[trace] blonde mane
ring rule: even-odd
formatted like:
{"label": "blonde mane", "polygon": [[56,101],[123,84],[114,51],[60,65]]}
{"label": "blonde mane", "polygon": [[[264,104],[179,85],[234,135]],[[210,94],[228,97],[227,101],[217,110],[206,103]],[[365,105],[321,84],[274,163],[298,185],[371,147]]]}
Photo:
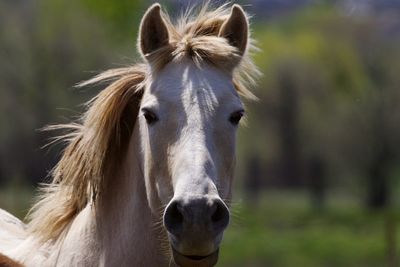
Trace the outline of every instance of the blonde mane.
{"label": "blonde mane", "polygon": [[138,113],[141,99],[146,83],[156,71],[172,61],[177,61],[184,57],[190,57],[200,68],[202,64],[210,64],[222,70],[233,71],[233,82],[238,92],[245,98],[256,99],[248,88],[254,83],[255,78],[259,73],[249,55],[254,48],[250,37],[247,51],[242,55],[222,37],[218,37],[218,32],[224,21],[228,18],[230,11],[227,4],[213,10],[205,3],[195,15],[194,9],[190,9],[181,16],[177,23],[173,23],[169,16],[164,12],[163,18],[167,26],[170,37],[170,43],[146,57],[152,62],[153,69],[145,62],[124,68],[108,70],[79,85],[83,86],[101,83],[111,83],[87,104],[87,110],[78,122],[65,125],[50,126],[49,129],[65,129],[70,132],[56,139],[66,142],[66,147],[60,160],[51,173],[53,179],[50,184],[42,186],[38,201],[32,208],[28,215],[28,231],[38,236],[42,241],[55,240],[63,231],[80,211],[90,202],[96,203],[96,199],[105,189],[103,185],[106,178],[113,174],[124,157]]}

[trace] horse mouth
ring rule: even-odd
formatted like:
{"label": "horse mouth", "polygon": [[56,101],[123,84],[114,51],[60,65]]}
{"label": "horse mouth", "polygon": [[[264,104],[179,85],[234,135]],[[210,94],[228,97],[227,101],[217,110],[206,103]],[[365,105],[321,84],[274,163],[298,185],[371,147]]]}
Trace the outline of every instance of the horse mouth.
{"label": "horse mouth", "polygon": [[217,263],[218,259],[219,249],[218,249],[214,252],[210,254],[205,256],[195,255],[184,255],[172,248],[173,253],[173,257],[176,264],[181,267],[211,267],[213,266]]}

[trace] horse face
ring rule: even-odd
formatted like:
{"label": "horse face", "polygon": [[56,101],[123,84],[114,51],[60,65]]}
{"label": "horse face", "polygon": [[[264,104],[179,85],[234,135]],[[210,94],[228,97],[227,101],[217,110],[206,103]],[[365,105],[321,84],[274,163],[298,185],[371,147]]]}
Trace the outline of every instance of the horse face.
{"label": "horse face", "polygon": [[223,231],[229,223],[229,211],[224,201],[230,198],[235,159],[235,140],[237,125],[243,113],[243,107],[229,76],[214,68],[205,66],[200,69],[189,60],[169,63],[153,80],[144,93],[139,118],[144,156],[144,169],[149,200],[154,210],[161,206],[166,206],[164,213],[164,223],[175,255],[185,261],[207,259],[207,255],[216,255]]}
{"label": "horse face", "polygon": [[[169,32],[161,15],[159,5],[153,5],[143,18],[139,36],[139,49],[152,68],[152,77],[148,82],[142,99],[139,117],[139,125],[143,155],[143,168],[148,200],[155,215],[162,209],[164,226],[171,246],[175,262],[181,266],[213,266],[218,258],[218,250],[224,230],[229,222],[229,210],[224,201],[230,200],[235,158],[235,138],[238,123],[244,112],[243,107],[232,81],[232,69],[221,70],[206,63],[195,64],[189,55],[171,61],[160,69],[153,56],[170,45]],[[238,6],[233,6],[231,15],[221,27],[218,36],[226,38],[227,42],[237,48],[238,54],[243,54],[246,47],[248,23],[242,9]]]}

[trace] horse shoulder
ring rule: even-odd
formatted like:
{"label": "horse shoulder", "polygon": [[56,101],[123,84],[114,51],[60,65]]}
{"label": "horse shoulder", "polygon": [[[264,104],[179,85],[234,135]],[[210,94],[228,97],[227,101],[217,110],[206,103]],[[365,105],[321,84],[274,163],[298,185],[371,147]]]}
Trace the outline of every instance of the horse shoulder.
{"label": "horse shoulder", "polygon": [[0,251],[6,251],[10,249],[14,248],[22,242],[26,237],[25,224],[17,218],[4,210],[0,209]]}

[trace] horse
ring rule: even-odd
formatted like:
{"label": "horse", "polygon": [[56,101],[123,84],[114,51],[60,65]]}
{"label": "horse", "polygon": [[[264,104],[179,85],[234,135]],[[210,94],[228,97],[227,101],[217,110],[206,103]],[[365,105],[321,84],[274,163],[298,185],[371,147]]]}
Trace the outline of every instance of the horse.
{"label": "horse", "polygon": [[67,130],[53,141],[65,142],[65,147],[59,161],[51,172],[52,182],[41,186],[37,201],[29,212],[26,224],[5,211],[0,210],[0,252],[10,265],[43,266],[214,266],[217,262],[223,234],[230,221],[230,205],[235,163],[235,144],[237,127],[244,113],[243,99],[256,99],[251,90],[258,72],[251,58],[251,51],[254,47],[249,31],[249,18],[241,6],[225,4],[213,9],[207,4],[195,9],[190,9],[174,22],[157,3],[148,8],[141,20],[137,46],[143,60],[139,63],[106,71],[77,86],[107,84],[89,103],[86,110],[79,120],[69,124],[52,126],[48,128]]}

